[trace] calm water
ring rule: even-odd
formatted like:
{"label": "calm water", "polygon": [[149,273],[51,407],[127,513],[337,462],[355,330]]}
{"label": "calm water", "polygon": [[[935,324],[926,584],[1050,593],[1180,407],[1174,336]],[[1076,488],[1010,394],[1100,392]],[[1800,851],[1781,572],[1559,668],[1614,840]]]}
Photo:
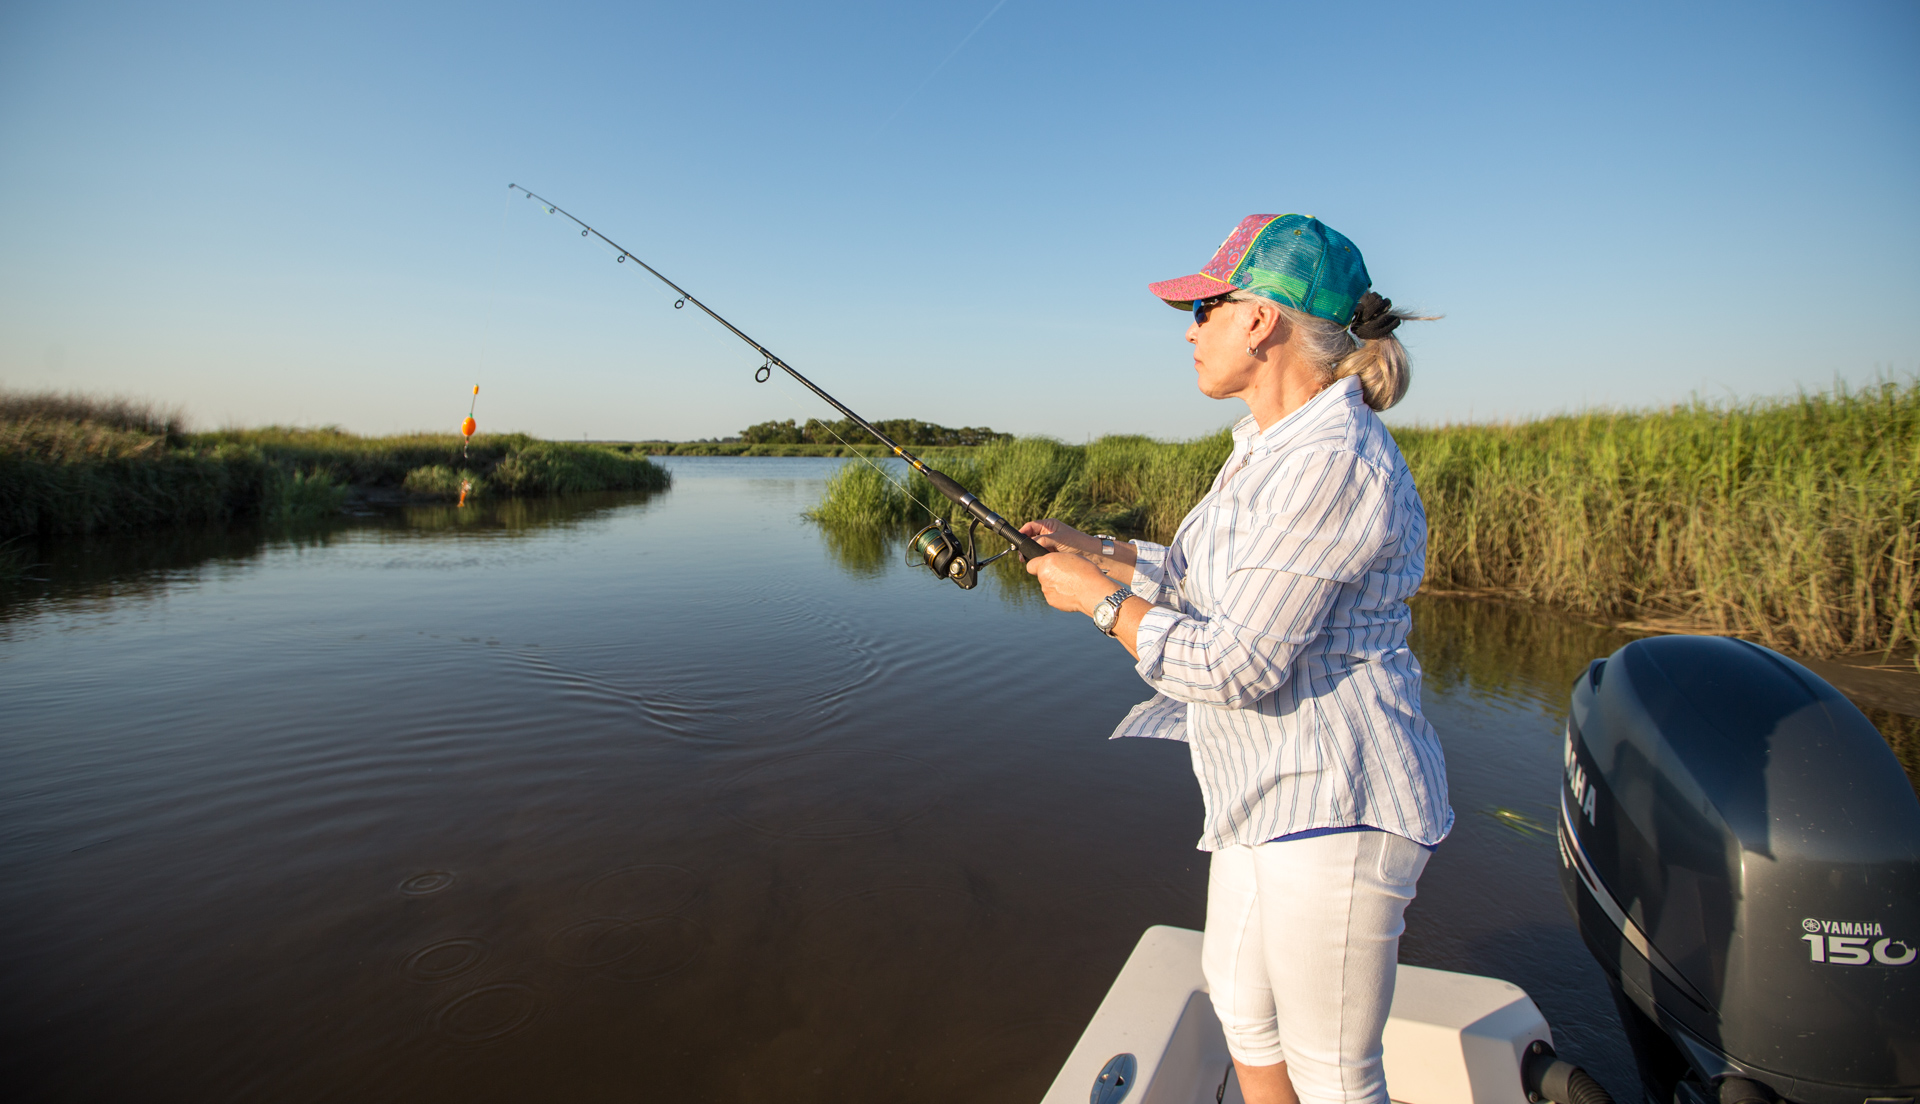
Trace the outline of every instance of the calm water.
{"label": "calm water", "polygon": [[[1000,578],[969,594],[898,563],[899,549],[832,543],[798,516],[840,461],[677,459],[670,493],[377,516],[302,537],[192,532],[43,548],[50,581],[0,603],[0,1095],[26,1100],[325,1100],[1029,1101],[1039,1098],[1145,926],[1202,924],[1206,857],[1193,849],[1201,808],[1183,744],[1102,739],[1143,690],[1117,645]],[[1587,661],[1622,642],[1607,632],[1503,607],[1425,600],[1415,611],[1428,710],[1446,745],[1458,828],[1433,859],[1408,918],[1403,961],[1507,977],[1533,994],[1569,1053],[1623,1096],[1632,1074],[1602,981],[1560,903],[1553,839],[1496,809],[1552,825],[1566,686]]]}

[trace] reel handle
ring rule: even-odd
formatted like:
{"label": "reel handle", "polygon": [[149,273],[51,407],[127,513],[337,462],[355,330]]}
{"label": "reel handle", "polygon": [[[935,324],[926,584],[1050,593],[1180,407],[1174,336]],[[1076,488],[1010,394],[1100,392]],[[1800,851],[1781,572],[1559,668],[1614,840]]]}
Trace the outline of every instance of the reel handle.
{"label": "reel handle", "polygon": [[971,493],[942,473],[927,467],[923,472],[935,489],[965,509],[971,515],[1013,546],[1024,561],[1048,554],[1048,550],[1031,538],[1021,533],[1018,528],[980,502]]}

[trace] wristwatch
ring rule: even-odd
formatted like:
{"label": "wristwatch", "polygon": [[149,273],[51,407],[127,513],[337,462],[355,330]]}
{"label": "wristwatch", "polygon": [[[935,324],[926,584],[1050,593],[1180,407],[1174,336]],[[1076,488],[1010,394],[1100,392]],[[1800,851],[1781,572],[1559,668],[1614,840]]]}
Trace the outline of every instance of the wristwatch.
{"label": "wristwatch", "polygon": [[1100,549],[1101,555],[1112,558],[1115,554],[1115,537],[1107,534],[1101,534],[1096,537],[1100,542]]}
{"label": "wristwatch", "polygon": [[1092,615],[1095,624],[1105,635],[1114,636],[1120,609],[1128,598],[1132,597],[1133,593],[1129,587],[1123,586],[1103,599]]}

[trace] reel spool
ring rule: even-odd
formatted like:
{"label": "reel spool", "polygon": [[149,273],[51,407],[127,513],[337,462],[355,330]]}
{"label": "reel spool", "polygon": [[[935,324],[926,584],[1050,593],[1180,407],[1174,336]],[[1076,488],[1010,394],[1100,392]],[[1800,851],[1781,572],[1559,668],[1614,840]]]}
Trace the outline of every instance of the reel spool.
{"label": "reel spool", "polygon": [[964,550],[957,536],[945,520],[937,520],[915,534],[907,545],[906,562],[911,566],[925,566],[938,577],[949,579],[962,589],[970,590],[977,586],[979,570],[1006,555],[1010,548],[984,560],[977,559],[975,539],[979,522],[975,519],[970,526]]}

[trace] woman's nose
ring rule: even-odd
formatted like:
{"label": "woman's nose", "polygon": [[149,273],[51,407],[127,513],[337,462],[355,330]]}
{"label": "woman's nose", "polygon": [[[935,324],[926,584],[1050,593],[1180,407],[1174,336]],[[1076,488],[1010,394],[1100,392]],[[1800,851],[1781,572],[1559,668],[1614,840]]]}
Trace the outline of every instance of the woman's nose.
{"label": "woman's nose", "polygon": [[1189,343],[1197,345],[1197,339],[1200,327],[1198,323],[1190,323],[1188,330],[1186,331],[1185,338]]}

